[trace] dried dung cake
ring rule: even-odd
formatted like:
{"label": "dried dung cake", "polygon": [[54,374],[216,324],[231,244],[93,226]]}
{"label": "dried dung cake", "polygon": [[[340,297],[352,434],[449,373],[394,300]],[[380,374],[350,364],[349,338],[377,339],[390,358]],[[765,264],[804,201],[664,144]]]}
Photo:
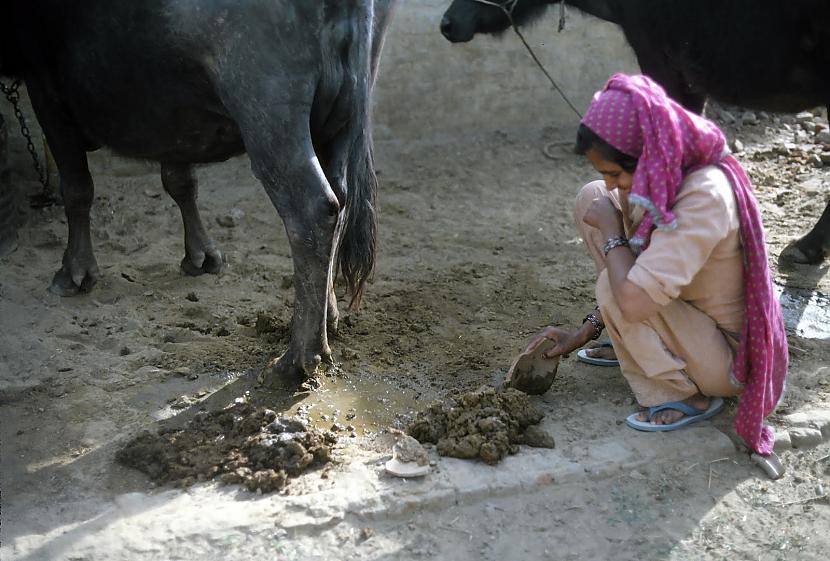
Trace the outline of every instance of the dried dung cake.
{"label": "dried dung cake", "polygon": [[307,470],[328,463],[331,458],[331,448],[337,438],[328,431],[322,432],[295,418],[280,417],[272,410],[247,404],[235,404],[223,410],[198,414],[184,429],[161,431],[157,434],[146,432],[135,438],[116,454],[116,459],[123,464],[145,472],[156,484],[175,483],[184,486],[218,477],[225,483],[238,483],[253,491],[267,492],[281,489],[290,477],[295,477]]}
{"label": "dried dung cake", "polygon": [[440,455],[468,459],[480,459],[489,464],[496,464],[509,453],[516,453],[519,444],[550,448],[554,446],[553,438],[537,426],[543,417],[542,413],[530,403],[526,394],[513,388],[485,388],[480,390],[433,402],[426,410],[419,413],[406,431],[421,442],[435,443]]}

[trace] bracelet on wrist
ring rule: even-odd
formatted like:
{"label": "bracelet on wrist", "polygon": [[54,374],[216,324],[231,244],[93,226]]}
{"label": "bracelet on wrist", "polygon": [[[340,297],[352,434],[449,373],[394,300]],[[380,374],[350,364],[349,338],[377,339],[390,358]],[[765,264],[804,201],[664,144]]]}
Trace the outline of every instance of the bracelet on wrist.
{"label": "bracelet on wrist", "polygon": [[603,322],[592,312],[585,316],[583,321],[583,325],[587,322],[591,323],[594,329],[594,334],[591,338],[591,340],[595,340],[599,338],[604,328]]}
{"label": "bracelet on wrist", "polygon": [[629,243],[628,239],[623,236],[613,236],[608,239],[605,243],[603,247],[603,252],[606,257],[610,251],[618,247],[629,247]]}

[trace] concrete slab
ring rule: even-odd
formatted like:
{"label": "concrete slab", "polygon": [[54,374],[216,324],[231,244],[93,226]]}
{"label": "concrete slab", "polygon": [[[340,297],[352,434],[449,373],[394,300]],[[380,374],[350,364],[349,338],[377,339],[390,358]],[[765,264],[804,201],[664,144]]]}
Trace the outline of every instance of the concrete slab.
{"label": "concrete slab", "polygon": [[450,458],[438,458],[434,472],[422,479],[398,479],[383,473],[383,455],[359,452],[323,481],[316,472],[305,476],[293,484],[304,494],[258,496],[233,487],[205,484],[186,489],[123,494],[104,507],[99,515],[77,524],[57,527],[45,535],[23,536],[3,545],[2,558],[23,561],[71,558],[88,560],[153,559],[186,548],[215,547],[224,536],[244,535],[246,540],[268,541],[273,532],[328,528],[351,516],[374,520],[404,515],[419,509],[439,509],[495,497],[529,492],[543,487],[577,483],[582,480],[604,478],[648,464],[664,462],[709,462],[737,454],[730,439],[711,425],[705,424],[671,433],[639,433],[617,426],[606,437],[553,449],[523,449],[496,466]]}

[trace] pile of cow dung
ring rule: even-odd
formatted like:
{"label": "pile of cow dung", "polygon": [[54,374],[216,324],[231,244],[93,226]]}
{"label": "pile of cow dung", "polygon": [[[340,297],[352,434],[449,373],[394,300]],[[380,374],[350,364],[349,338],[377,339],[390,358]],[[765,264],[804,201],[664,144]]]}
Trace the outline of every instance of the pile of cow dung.
{"label": "pile of cow dung", "polygon": [[538,426],[544,415],[530,403],[526,394],[513,388],[483,388],[476,391],[433,402],[426,410],[419,413],[407,429],[408,433],[421,442],[437,444],[437,450],[440,455],[468,459],[479,458],[489,464],[496,464],[508,454],[517,453],[519,443],[537,447],[554,448],[554,439]]}
{"label": "pile of cow dung", "polygon": [[223,410],[199,413],[184,429],[166,429],[154,434],[145,432],[128,443],[116,456],[118,462],[145,472],[156,484],[175,483],[184,486],[218,477],[225,483],[243,484],[250,491],[268,492],[284,488],[289,477],[296,477],[308,469],[327,464],[331,458],[331,448],[337,438],[330,432],[322,432],[295,418],[279,417],[274,411],[244,403],[237,403]]}

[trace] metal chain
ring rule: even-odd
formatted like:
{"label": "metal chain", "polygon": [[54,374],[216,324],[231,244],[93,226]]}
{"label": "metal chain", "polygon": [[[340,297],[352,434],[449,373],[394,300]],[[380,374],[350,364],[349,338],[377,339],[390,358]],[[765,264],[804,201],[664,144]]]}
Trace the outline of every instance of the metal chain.
{"label": "metal chain", "polygon": [[41,163],[33,142],[25,117],[20,107],[20,97],[19,88],[21,84],[21,80],[16,80],[9,87],[0,80],[0,92],[2,92],[13,107],[14,114],[19,123],[21,133],[26,141],[27,149],[31,157],[34,169],[42,186],[42,190],[39,194],[30,196],[30,206],[34,208],[41,208],[59,204],[59,199],[55,197],[50,188],[49,174]]}
{"label": "metal chain", "polygon": [[19,123],[21,132],[27,144],[27,149],[32,159],[34,169],[38,173],[39,180],[45,190],[49,188],[49,177],[44,168],[41,164],[36,150],[25,118],[20,107],[20,98],[19,87],[21,84],[21,80],[15,80],[10,87],[0,81],[0,89],[10,103],[12,104],[15,116]]}

